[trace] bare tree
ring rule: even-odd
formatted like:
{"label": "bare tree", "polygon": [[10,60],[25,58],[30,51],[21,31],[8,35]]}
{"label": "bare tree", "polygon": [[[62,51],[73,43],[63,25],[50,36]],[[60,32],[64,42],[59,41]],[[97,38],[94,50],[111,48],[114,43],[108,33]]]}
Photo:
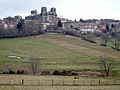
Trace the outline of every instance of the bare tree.
{"label": "bare tree", "polygon": [[114,45],[114,48],[118,50],[120,50],[120,34],[119,33],[115,35],[117,36],[114,38],[114,43],[113,41]]}
{"label": "bare tree", "polygon": [[38,58],[30,58],[29,61],[30,67],[32,71],[32,74],[35,75],[38,70],[39,66],[39,63],[40,59]]}
{"label": "bare tree", "polygon": [[100,67],[107,78],[109,76],[111,72],[114,67],[113,63],[114,65],[113,61],[114,60],[108,57],[104,56],[99,58],[100,63]]}
{"label": "bare tree", "polygon": [[105,45],[106,46],[108,42],[109,38],[109,36],[107,34],[103,33],[102,32],[101,37],[103,41],[103,45]]}
{"label": "bare tree", "polygon": [[120,49],[120,40],[119,42],[117,38],[115,38],[113,42],[114,46],[115,49],[118,50]]}

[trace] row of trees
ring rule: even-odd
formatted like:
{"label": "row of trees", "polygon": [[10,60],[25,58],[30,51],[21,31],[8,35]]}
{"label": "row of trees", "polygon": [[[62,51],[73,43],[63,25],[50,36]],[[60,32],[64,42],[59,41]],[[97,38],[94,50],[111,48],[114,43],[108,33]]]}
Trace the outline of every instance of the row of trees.
{"label": "row of trees", "polygon": [[[108,77],[111,73],[113,69],[114,67],[115,69],[114,59],[112,59],[109,57],[103,56],[99,58],[99,60],[98,64],[100,68],[100,70],[103,74],[104,76]],[[40,66],[40,58],[30,58],[29,67],[30,65],[31,70],[33,75],[35,75],[38,70]]]}
{"label": "row of trees", "polygon": [[81,37],[83,37],[88,41],[95,42],[93,43],[98,43],[103,46],[108,46],[113,48],[117,50],[120,50],[120,33],[119,32],[107,33],[99,32],[95,32],[93,33],[89,33],[86,35],[81,35]]}
{"label": "row of trees", "polygon": [[104,44],[106,47],[109,43],[109,46],[117,50],[120,50],[120,33],[116,33],[115,36],[110,35],[106,33],[102,33],[100,36],[103,42],[101,43]]}
{"label": "row of trees", "polygon": [[80,18],[79,22],[85,23],[89,23],[99,21],[104,22],[102,21],[107,22],[120,22],[120,20],[110,19],[99,19],[101,20],[95,19],[89,19],[85,20],[81,18]]}
{"label": "row of trees", "polygon": [[[108,77],[109,76],[110,76],[113,69],[113,67],[114,69],[116,65],[115,64],[115,60],[109,57],[103,56],[101,57],[99,57],[99,62],[97,62],[99,67],[99,71],[101,72],[102,76]],[[39,73],[41,65],[41,59],[36,57],[32,58],[30,58],[27,63],[26,65],[28,66],[28,70],[30,70],[28,72],[33,74],[34,75],[38,73]],[[5,66],[7,70],[7,72],[3,72],[3,74],[16,74],[14,73],[18,74],[22,74],[26,73],[26,71],[22,69],[18,69],[17,72],[12,71],[12,69],[8,64],[6,65]],[[62,74],[65,75],[63,74],[68,75],[66,74],[76,75],[80,75],[76,72],[70,73],[70,69],[68,72],[69,73],[64,74],[66,73]],[[44,73],[48,73],[45,75],[49,75],[50,73],[50,71],[44,71]],[[55,72],[59,72],[60,71],[56,71],[54,72],[53,71],[53,76],[54,75],[58,75],[56,74],[54,74],[55,73]],[[66,71],[68,70],[63,70]]]}

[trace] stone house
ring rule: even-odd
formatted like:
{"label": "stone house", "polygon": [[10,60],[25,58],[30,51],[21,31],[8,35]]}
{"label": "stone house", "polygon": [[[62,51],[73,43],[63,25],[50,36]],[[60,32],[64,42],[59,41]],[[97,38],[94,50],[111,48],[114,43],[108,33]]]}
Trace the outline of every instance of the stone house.
{"label": "stone house", "polygon": [[97,29],[97,25],[94,23],[80,23],[80,31],[85,32],[93,32]]}
{"label": "stone house", "polygon": [[8,24],[3,21],[0,21],[0,30],[7,30],[8,28]]}
{"label": "stone house", "polygon": [[72,22],[70,22],[69,20],[68,22],[64,22],[63,24],[63,28],[64,30],[75,29],[75,28],[79,29],[80,27],[79,22],[70,21]]}

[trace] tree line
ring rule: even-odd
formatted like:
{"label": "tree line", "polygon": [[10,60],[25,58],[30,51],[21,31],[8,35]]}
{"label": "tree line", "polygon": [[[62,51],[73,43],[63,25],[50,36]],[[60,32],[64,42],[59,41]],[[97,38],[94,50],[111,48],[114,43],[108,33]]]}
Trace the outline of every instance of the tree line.
{"label": "tree line", "polygon": [[[38,74],[45,75],[53,75],[68,76],[79,76],[81,71],[77,72],[79,71],[70,70],[66,70],[60,71],[62,70],[58,71],[60,70],[53,70],[52,72],[49,70],[42,71],[41,64],[42,66],[41,59],[36,57],[31,57],[33,58],[29,58],[26,64],[27,67],[29,71],[27,71],[24,69],[18,69],[17,71],[13,71],[14,69],[8,65],[5,66],[5,69],[8,70],[1,73],[4,74],[25,74],[29,73],[34,75]],[[94,71],[90,70],[91,71],[91,74],[88,73],[89,76],[105,77],[107,77],[111,76],[114,68],[116,68],[116,66],[115,62],[116,62],[114,58],[111,58],[106,56],[102,56],[98,58],[97,64],[99,67],[100,68],[96,71],[100,73],[92,73],[93,72],[95,71],[93,70]],[[81,72],[85,72],[84,70]]]}

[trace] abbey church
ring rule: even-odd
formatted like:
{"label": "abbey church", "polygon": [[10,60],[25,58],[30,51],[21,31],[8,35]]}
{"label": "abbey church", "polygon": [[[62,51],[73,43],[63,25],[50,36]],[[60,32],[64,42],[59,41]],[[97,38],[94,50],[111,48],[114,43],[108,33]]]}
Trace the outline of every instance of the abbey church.
{"label": "abbey church", "polygon": [[37,10],[33,10],[31,11],[31,15],[25,17],[26,20],[39,20],[41,22],[46,23],[44,22],[52,23],[56,23],[57,19],[56,8],[51,8],[50,11],[47,12],[47,7],[41,7],[41,12],[42,13],[38,14]]}

